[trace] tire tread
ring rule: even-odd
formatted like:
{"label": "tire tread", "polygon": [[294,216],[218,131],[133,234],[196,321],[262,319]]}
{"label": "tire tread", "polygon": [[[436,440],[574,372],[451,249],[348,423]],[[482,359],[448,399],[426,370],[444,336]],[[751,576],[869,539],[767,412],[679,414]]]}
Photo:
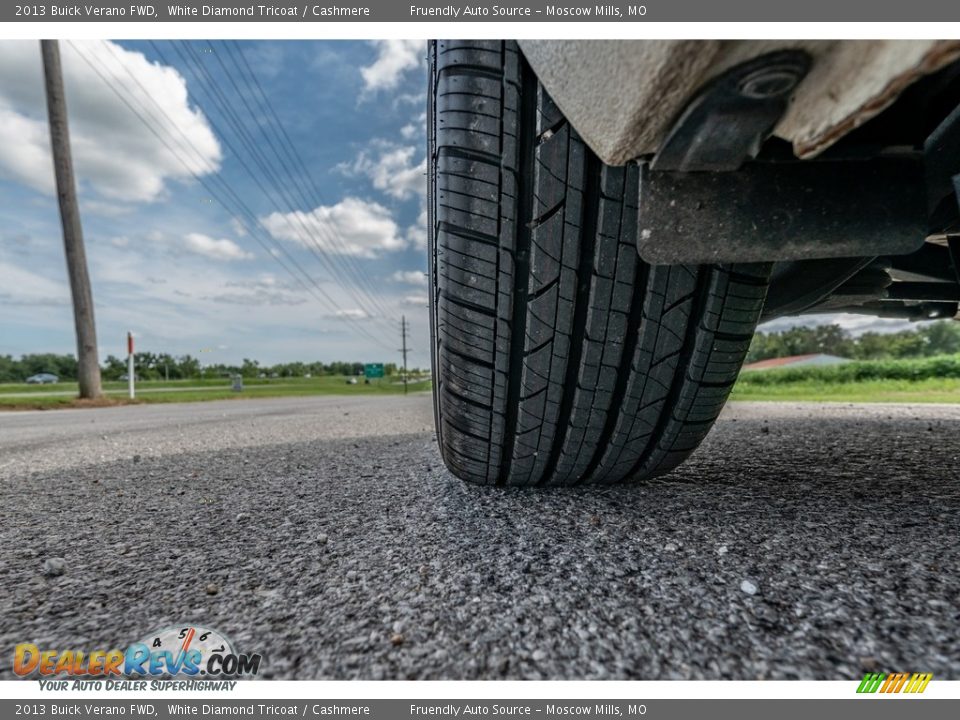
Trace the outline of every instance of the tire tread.
{"label": "tire tread", "polygon": [[443,459],[455,474],[474,483],[516,485],[562,485],[616,482],[654,477],[674,469],[699,445],[718,416],[737,377],[763,306],[769,272],[768,265],[702,266],[650,266],[641,261],[636,250],[638,168],[604,166],[585,145],[529,69],[513,41],[437,41],[431,44],[430,213],[433,345],[437,423]]}

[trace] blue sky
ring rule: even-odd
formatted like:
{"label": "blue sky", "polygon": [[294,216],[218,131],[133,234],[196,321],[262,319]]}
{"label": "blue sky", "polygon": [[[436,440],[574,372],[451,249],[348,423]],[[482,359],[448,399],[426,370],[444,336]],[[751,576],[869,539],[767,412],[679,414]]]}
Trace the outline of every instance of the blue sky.
{"label": "blue sky", "polygon": [[[101,356],[124,354],[126,330],[134,331],[139,349],[199,356],[204,363],[239,363],[245,356],[268,364],[294,360],[397,361],[402,314],[410,321],[411,366],[429,364],[425,240],[425,42],[381,39],[373,41],[155,42],[61,42],[81,210],[94,293]],[[0,355],[76,350],[50,153],[38,42],[0,40]],[[774,320],[765,329],[834,321],[853,332],[900,329],[907,323],[849,314]],[[231,203],[239,197],[245,209],[222,207],[203,185],[207,183]],[[288,134],[296,162],[282,148],[272,113]],[[242,57],[253,70],[267,104],[246,72]]]}
{"label": "blue sky", "polygon": [[[400,343],[399,318],[403,313],[411,323],[412,366],[429,364],[425,269],[425,43],[393,40],[364,42],[113,42],[89,41],[61,44],[82,217],[95,300],[101,356],[123,354],[126,330],[134,331],[140,349],[194,355],[206,362],[313,360],[397,361]],[[73,326],[49,149],[37,42],[0,42],[0,354],[74,351]],[[271,112],[287,131],[296,162],[281,145]],[[247,211],[223,208],[204,183],[232,203],[239,196]],[[241,52],[265,92],[267,105],[242,69]],[[298,282],[276,259],[303,269]]]}

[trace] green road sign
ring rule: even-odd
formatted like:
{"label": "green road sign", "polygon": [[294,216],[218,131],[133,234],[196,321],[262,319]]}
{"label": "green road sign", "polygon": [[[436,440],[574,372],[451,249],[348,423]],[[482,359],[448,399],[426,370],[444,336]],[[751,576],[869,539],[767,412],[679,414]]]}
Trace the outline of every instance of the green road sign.
{"label": "green road sign", "polygon": [[374,378],[380,378],[384,377],[384,367],[382,363],[375,364],[366,364],[364,367],[364,376],[369,379]]}

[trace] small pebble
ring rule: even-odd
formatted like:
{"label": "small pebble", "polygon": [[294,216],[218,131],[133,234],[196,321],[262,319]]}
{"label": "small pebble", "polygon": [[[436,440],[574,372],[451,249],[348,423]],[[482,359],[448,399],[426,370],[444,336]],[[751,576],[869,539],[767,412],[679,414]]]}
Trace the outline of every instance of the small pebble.
{"label": "small pebble", "polygon": [[43,565],[43,574],[49,577],[55,577],[64,575],[67,569],[67,563],[63,558],[56,557],[52,558],[48,558]]}
{"label": "small pebble", "polygon": [[749,580],[743,580],[739,588],[745,593],[749,595],[755,595],[758,591],[757,585]]}

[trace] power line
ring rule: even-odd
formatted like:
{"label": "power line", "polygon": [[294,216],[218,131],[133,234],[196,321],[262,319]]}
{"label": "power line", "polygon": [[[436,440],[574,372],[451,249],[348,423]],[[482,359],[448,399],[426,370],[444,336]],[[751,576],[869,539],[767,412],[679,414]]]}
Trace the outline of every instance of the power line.
{"label": "power line", "polygon": [[[364,335],[383,347],[386,347],[382,340],[368,332],[367,330],[358,324],[359,320],[349,315],[349,311],[342,308],[316,281],[310,274],[305,271],[302,267],[280,242],[273,238],[269,232],[265,232],[266,239],[276,246],[285,256],[288,260],[316,289],[333,310],[336,317],[344,319],[351,323]],[[203,161],[203,157],[183,131],[150,94],[138,79],[115,53],[112,46],[105,43],[110,52],[120,65],[169,122],[179,133],[184,140],[187,146]],[[260,223],[252,211],[223,179],[218,174],[214,174],[213,178],[219,181],[228,192],[234,197],[236,201],[241,207],[242,212],[250,219],[250,222],[245,223],[250,230],[256,240],[263,246],[263,242],[259,238],[258,233],[260,229]],[[236,149],[222,131],[210,119],[211,124],[227,145],[237,156],[238,160],[247,172],[266,195],[267,191],[257,177],[236,150]],[[194,175],[208,190],[210,189],[204,181],[195,174]],[[275,252],[265,247],[269,254],[278,259]],[[224,205],[230,214],[237,216],[234,211]],[[170,150],[176,154],[175,150],[166,143],[164,143]],[[161,56],[165,64],[169,64],[166,59]],[[149,126],[141,116],[140,120]],[[311,294],[316,298],[317,294],[311,291]],[[88,64],[91,61],[84,57]],[[107,80],[101,75],[101,79]],[[178,158],[183,163],[182,158]],[[139,116],[140,115],[134,111]]]}
{"label": "power line", "polygon": [[[382,340],[355,322],[316,282],[289,253],[283,245],[275,241],[268,233],[264,233],[267,243],[260,237],[261,227],[255,215],[224,179],[217,174],[213,174],[212,178],[223,186],[225,194],[232,197],[238,208],[232,208],[213,185],[191,167],[176,148],[172,146],[162,134],[157,131],[103,72],[97,67],[97,63],[86,56],[74,42],[66,41],[80,58],[86,62],[107,86],[148,130],[164,145],[191,176],[204,187],[219,204],[233,217],[239,217],[257,243],[306,291],[316,299],[336,311],[339,317],[355,325],[356,330],[384,348],[390,349]],[[144,93],[150,99],[185,140],[185,145],[213,170],[213,166],[207,162],[182,130],[156,102],[131,71],[120,62]],[[271,241],[292,265],[316,288],[316,292],[308,285],[281,259],[276,250],[269,248]],[[138,102],[141,108],[149,114],[143,104]]]}
{"label": "power line", "polygon": [[[239,86],[236,79],[224,62],[219,53],[214,52],[213,54],[225,75],[228,79],[256,125],[281,167],[285,172],[300,195],[300,200],[308,207],[316,203],[312,203],[304,191],[303,184],[297,174],[293,172],[281,154],[274,142],[274,134],[279,137],[285,130],[277,117],[276,124],[280,132],[276,133],[269,132],[259,118],[256,110],[252,108],[247,100],[247,94]],[[351,265],[347,261],[351,258],[346,244],[335,230],[326,226],[317,229],[324,234],[344,260],[344,265]],[[248,88],[252,89],[252,85],[242,77]]]}
{"label": "power line", "polygon": [[[213,180],[219,182],[240,207],[241,213],[254,221],[253,226],[258,229],[259,225],[254,214],[238,195],[233,190],[216,172],[215,166],[207,162],[183,131],[149,93],[139,80],[120,59],[114,55],[120,65],[182,137],[185,143],[184,147],[189,149],[204,163],[208,165]],[[207,182],[190,168],[179,154],[130,104],[116,88],[97,69],[86,56],[82,54],[76,46],[71,43],[73,47],[111,88],[127,106],[185,167],[208,191],[214,192]],[[286,253],[290,262],[307,278],[312,281],[311,276],[302,269],[296,259]],[[318,288],[332,308],[338,308],[335,302],[325,294],[322,288]],[[270,255],[276,258],[275,252],[267,247],[263,247]],[[231,215],[236,216],[236,211],[224,205]],[[286,252],[278,242],[272,242]],[[142,103],[139,103],[141,108],[148,112]],[[258,234],[254,232],[254,237],[259,240]],[[108,48],[113,52],[111,46],[107,44]]]}
{"label": "power line", "polygon": [[[193,75],[199,85],[218,108],[221,114],[233,128],[240,143],[252,157],[267,181],[274,188],[274,198],[280,197],[291,214],[284,216],[288,225],[319,263],[335,277],[344,278],[345,274],[337,258],[332,258],[316,240],[297,207],[296,199],[287,191],[288,183],[283,182],[274,171],[268,158],[259,148],[255,138],[251,135],[212,75],[190,44],[180,41],[183,51],[174,43],[172,47]],[[280,157],[270,134],[263,130],[242,91],[224,66],[226,73],[237,94],[261,129],[268,145],[281,162],[281,169],[291,181],[289,185],[300,191],[302,201],[309,205],[294,175]],[[352,298],[368,315],[378,321],[377,314],[389,314],[380,302],[374,299],[354,282],[353,287],[367,299],[363,300],[351,291]],[[226,138],[226,134],[207,113],[210,122],[235,153],[238,154]],[[244,167],[262,190],[268,192],[247,166]],[[159,48],[150,41],[163,61],[167,62]]]}
{"label": "power line", "polygon": [[[252,170],[227,134],[208,112],[207,121],[234,155],[241,166],[267,198],[278,205],[277,196],[281,197],[299,226],[290,219],[290,215],[286,215],[287,224],[299,237],[302,243],[334,278],[341,277],[341,273],[324,253],[318,253],[311,239],[310,230],[306,225],[295,206],[281,189],[284,185],[271,169],[267,160],[259,150],[236,113],[231,110],[229,101],[224,96],[211,75],[202,66],[190,47],[184,43],[185,48],[194,56],[193,61],[175,45],[171,45],[209,97],[215,97],[214,102],[223,115],[235,130],[239,142],[248,152],[268,183],[273,186],[273,193],[265,186],[259,175]],[[374,313],[354,296],[354,300],[363,312],[374,320],[379,320]],[[171,64],[152,40],[152,45],[164,64]],[[200,73],[207,79],[201,78]]]}
{"label": "power line", "polygon": [[[234,53],[241,61],[236,64],[241,76],[244,76],[244,68],[252,84],[248,83],[248,87],[254,87],[261,107],[265,109],[279,131],[278,138],[287,158],[299,171],[313,192],[313,205],[322,206],[328,204],[303,161],[273,105],[264,91],[263,87],[249,63],[241,46],[235,41],[231,43],[220,41],[232,58]],[[336,230],[331,228],[328,233],[338,245],[354,275],[376,298],[380,294],[372,284],[367,274],[363,273],[349,253],[345,242]],[[387,309],[380,306],[384,315],[389,317],[390,313]],[[267,136],[271,144],[272,140]]]}

